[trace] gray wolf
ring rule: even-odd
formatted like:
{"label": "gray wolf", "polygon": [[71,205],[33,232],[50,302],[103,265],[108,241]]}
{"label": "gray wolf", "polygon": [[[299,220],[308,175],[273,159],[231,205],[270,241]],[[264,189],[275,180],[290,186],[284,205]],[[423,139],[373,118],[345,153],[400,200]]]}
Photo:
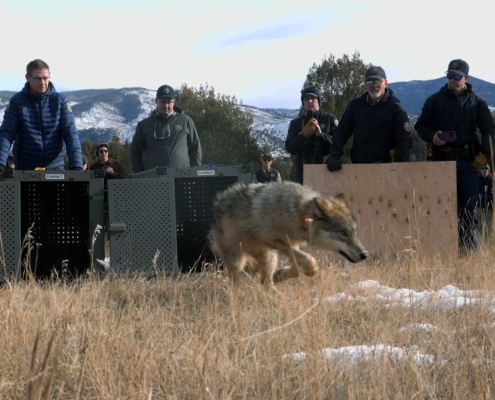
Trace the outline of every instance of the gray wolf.
{"label": "gray wolf", "polygon": [[[209,242],[214,255],[222,260],[229,276],[237,284],[240,272],[260,273],[262,284],[270,287],[275,282],[298,276],[301,270],[307,276],[313,276],[319,269],[314,257],[299,248],[306,243],[316,248],[338,252],[353,263],[366,259],[368,254],[356,235],[357,223],[343,196],[327,197],[309,188],[293,182],[283,182],[265,184],[256,183],[248,184],[237,184],[216,195],[213,205],[213,220],[209,234]],[[278,252],[290,259],[290,265],[277,270]]]}

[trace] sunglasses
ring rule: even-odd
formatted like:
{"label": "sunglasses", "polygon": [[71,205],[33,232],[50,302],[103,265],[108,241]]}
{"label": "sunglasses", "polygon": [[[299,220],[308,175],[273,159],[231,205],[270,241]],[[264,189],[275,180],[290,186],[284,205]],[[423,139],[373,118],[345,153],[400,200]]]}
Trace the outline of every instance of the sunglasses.
{"label": "sunglasses", "polygon": [[481,168],[482,171],[486,171],[489,169],[487,168]]}
{"label": "sunglasses", "polygon": [[108,150],[99,150],[100,155],[101,154],[108,153]]}
{"label": "sunglasses", "polygon": [[273,161],[270,159],[263,159],[264,162]]}
{"label": "sunglasses", "polygon": [[382,84],[383,80],[384,79],[380,79],[376,80],[367,80],[365,83],[368,87],[377,86]]}
{"label": "sunglasses", "polygon": [[446,76],[448,80],[454,79],[455,81],[459,81],[464,77],[463,75],[455,74],[447,74]]}

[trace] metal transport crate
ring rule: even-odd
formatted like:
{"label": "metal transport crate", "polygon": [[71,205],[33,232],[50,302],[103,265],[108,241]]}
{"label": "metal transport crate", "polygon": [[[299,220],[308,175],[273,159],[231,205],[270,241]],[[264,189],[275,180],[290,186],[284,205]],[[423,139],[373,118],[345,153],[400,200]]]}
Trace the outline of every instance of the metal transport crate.
{"label": "metal transport crate", "polygon": [[[150,261],[157,250],[163,251],[164,239],[169,238],[167,258],[168,262],[159,269],[168,273],[187,272],[200,269],[204,263],[213,259],[207,243],[207,234],[209,230],[212,216],[212,203],[217,192],[221,191],[238,182],[247,183],[251,181],[251,166],[219,166],[215,167],[202,166],[179,169],[162,167],[131,175],[129,182],[133,182],[133,189],[118,190],[128,196],[127,201],[132,204],[117,219],[115,209],[122,207],[123,197],[119,200],[113,191],[117,189],[116,185],[128,183],[109,181],[109,205],[110,217],[111,257],[112,267],[116,258],[119,268],[124,265],[132,272],[149,269],[142,264],[151,265]],[[141,244],[130,250],[131,242],[130,237],[131,233],[127,231],[128,225],[134,227],[139,224],[139,238],[134,237],[133,241],[139,240]],[[145,222],[139,220],[144,216],[150,219]],[[157,240],[163,245],[158,246]]]}
{"label": "metal transport crate", "polygon": [[2,198],[0,205],[0,230],[4,264],[0,266],[0,280],[19,279],[30,273],[39,278],[58,276],[74,277],[85,273],[93,266],[97,266],[96,259],[104,259],[104,243],[103,232],[99,235],[95,235],[97,225],[104,226],[103,189],[103,179],[95,176],[91,171],[17,171],[9,171],[12,175],[0,179],[0,194]]}

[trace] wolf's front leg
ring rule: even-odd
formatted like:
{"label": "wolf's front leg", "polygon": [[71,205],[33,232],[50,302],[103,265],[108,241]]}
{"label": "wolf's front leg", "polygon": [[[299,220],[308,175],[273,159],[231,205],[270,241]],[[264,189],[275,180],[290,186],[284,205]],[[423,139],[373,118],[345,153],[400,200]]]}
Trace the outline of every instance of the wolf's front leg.
{"label": "wolf's front leg", "polygon": [[319,269],[315,259],[310,255],[299,249],[294,247],[290,247],[292,248],[280,250],[290,259],[290,266],[285,267],[281,269],[277,270],[274,276],[274,282],[278,282],[282,281],[286,279],[298,277],[302,271],[307,276],[313,276]]}

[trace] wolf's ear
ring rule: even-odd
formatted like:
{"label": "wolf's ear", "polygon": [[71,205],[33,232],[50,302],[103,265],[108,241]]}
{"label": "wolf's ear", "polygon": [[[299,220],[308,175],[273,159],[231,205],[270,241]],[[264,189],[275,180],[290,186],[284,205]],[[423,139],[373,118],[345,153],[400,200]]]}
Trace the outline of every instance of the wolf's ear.
{"label": "wolf's ear", "polygon": [[314,216],[319,217],[321,217],[321,214],[324,214],[329,212],[330,206],[328,202],[324,199],[319,197],[314,197],[313,201],[314,206],[312,211]]}

